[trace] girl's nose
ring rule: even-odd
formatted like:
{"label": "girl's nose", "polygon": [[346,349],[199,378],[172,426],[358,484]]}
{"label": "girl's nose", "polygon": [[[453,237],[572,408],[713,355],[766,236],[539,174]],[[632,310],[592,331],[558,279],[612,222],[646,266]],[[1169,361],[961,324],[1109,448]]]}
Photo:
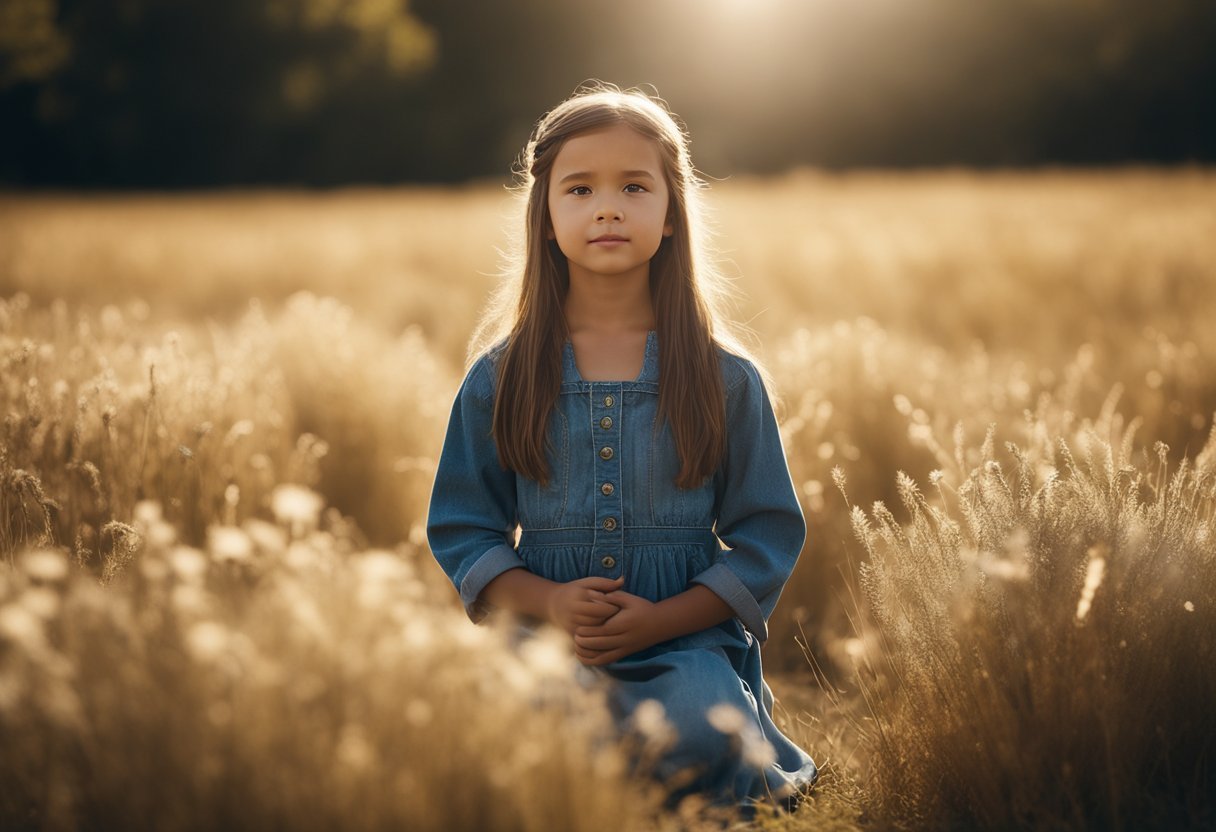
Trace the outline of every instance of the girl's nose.
{"label": "girl's nose", "polygon": [[602,205],[596,210],[595,218],[597,222],[619,222],[624,219],[620,208],[612,205]]}

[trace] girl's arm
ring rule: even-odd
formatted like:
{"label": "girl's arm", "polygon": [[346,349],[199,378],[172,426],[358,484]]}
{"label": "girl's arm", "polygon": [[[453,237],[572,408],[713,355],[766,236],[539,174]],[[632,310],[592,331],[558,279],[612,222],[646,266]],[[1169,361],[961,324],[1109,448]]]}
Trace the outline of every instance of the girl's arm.
{"label": "girl's arm", "polygon": [[488,611],[481,591],[502,573],[525,567],[513,546],[513,533],[517,524],[515,473],[500,467],[491,431],[493,404],[493,368],[487,356],[481,357],[468,372],[455,399],[435,477],[428,516],[427,537],[436,560],[458,590],[471,621],[479,622]]}
{"label": "girl's arm", "polygon": [[730,607],[737,618],[762,643],[768,638],[767,622],[800,554],[806,538],[806,523],[792,483],[773,408],[758,372],[750,362],[728,354],[721,359],[727,364],[727,453],[716,481],[718,485],[715,532],[728,549],[717,554],[715,562],[691,581],[710,589]]}

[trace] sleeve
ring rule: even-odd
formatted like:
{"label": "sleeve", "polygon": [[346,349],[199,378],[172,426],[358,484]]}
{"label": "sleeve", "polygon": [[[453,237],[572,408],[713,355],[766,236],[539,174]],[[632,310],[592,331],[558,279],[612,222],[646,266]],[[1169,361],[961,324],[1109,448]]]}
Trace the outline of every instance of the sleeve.
{"label": "sleeve", "polygon": [[476,623],[486,616],[488,606],[478,598],[485,586],[502,572],[525,565],[514,549],[512,537],[517,522],[515,473],[500,466],[491,430],[493,401],[489,361],[483,357],[471,368],[455,398],[435,477],[428,514],[427,537],[434,557],[456,587],[470,619]]}
{"label": "sleeve", "polygon": [[718,494],[715,533],[728,548],[717,555],[717,561],[690,581],[707,587],[728,602],[743,625],[762,642],[768,640],[767,622],[793,569],[806,538],[806,523],[792,483],[772,405],[758,373],[752,363],[742,360],[743,378],[727,390],[727,447]]}

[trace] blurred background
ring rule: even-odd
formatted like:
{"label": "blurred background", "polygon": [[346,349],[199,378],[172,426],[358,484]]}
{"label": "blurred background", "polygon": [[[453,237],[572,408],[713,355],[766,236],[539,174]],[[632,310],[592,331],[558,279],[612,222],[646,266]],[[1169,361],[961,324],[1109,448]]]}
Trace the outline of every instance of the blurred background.
{"label": "blurred background", "polygon": [[447,183],[505,175],[537,116],[589,77],[655,88],[689,124],[699,167],[712,176],[781,171],[800,164],[829,168],[1200,162],[1216,155],[1216,7],[1191,0],[1004,0],[988,3],[948,0],[622,0],[609,5],[551,0],[104,0],[5,0],[0,24],[0,181],[17,186],[180,188],[262,184]]}

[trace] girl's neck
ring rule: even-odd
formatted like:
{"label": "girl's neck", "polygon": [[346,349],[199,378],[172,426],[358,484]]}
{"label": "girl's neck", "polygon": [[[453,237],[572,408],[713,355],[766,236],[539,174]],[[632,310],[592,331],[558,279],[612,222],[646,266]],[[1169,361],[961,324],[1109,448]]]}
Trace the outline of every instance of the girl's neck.
{"label": "girl's neck", "polygon": [[646,331],[656,329],[656,321],[650,294],[648,269],[639,274],[603,275],[578,275],[572,270],[569,289],[565,300],[564,309],[568,329],[571,334],[586,332],[606,333]]}

